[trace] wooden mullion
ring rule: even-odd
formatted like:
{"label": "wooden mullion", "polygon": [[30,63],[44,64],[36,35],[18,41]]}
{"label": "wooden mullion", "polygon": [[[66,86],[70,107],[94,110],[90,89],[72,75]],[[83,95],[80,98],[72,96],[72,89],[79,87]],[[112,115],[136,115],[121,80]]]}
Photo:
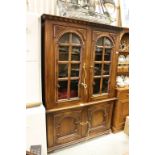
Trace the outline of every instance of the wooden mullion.
{"label": "wooden mullion", "polygon": [[78,61],[71,61],[73,65],[74,64],[80,64],[82,62]]}
{"label": "wooden mullion", "polygon": [[58,81],[64,81],[68,80],[68,77],[64,77],[66,78],[58,78]]}
{"label": "wooden mullion", "polygon": [[101,76],[94,76],[94,79],[103,77]]}
{"label": "wooden mullion", "polygon": [[79,77],[71,77],[71,80],[79,80]]}
{"label": "wooden mullion", "polygon": [[103,46],[96,45],[97,48],[102,48],[103,50]]}
{"label": "wooden mullion", "polygon": [[102,90],[103,78],[103,74],[104,64],[104,60],[105,48],[103,48],[102,53],[102,62],[101,73],[101,77],[100,81],[101,79],[100,84],[100,94],[102,94]]}
{"label": "wooden mullion", "polygon": [[112,62],[110,61],[103,61],[105,65],[106,64],[110,64]]}
{"label": "wooden mullion", "polygon": [[104,62],[100,61],[94,61],[95,64],[102,64]]}
{"label": "wooden mullion", "polygon": [[68,61],[58,61],[58,64],[68,64]]}
{"label": "wooden mullion", "polygon": [[[61,43],[58,45],[63,46],[69,46],[71,44],[69,43]],[[72,43],[72,46],[78,47],[82,47],[81,46],[80,44]]]}
{"label": "wooden mullion", "polygon": [[105,78],[110,77],[110,75],[104,75],[101,77]]}
{"label": "wooden mullion", "polygon": [[68,88],[67,91],[68,89],[67,95],[68,100],[70,97],[70,92],[71,78],[71,59],[72,45],[72,35],[70,32],[69,39],[69,55],[68,68]]}

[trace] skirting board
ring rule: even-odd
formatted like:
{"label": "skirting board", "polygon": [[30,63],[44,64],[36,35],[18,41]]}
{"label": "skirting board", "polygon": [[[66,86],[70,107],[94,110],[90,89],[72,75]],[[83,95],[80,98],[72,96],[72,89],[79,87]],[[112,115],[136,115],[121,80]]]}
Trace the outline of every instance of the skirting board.
{"label": "skirting board", "polygon": [[39,106],[43,103],[40,102],[35,102],[31,103],[28,103],[26,104],[26,108],[31,108]]}

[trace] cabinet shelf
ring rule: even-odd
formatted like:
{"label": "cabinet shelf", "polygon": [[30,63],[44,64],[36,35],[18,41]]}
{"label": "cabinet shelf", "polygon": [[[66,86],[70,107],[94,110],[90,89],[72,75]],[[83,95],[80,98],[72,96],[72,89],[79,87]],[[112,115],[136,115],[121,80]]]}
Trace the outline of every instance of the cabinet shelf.
{"label": "cabinet shelf", "polygon": [[129,51],[119,51],[119,55],[120,54],[128,55],[129,53]]}
{"label": "cabinet shelf", "polygon": [[118,66],[117,68],[117,72],[128,72],[129,70],[129,66],[128,65],[124,65],[122,66]]}

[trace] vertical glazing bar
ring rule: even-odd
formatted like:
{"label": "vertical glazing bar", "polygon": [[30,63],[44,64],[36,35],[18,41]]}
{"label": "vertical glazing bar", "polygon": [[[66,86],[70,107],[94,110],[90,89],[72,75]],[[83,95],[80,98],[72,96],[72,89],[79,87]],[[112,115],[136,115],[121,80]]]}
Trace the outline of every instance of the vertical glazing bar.
{"label": "vertical glazing bar", "polygon": [[103,73],[104,69],[103,71],[104,67],[104,60],[105,48],[103,46],[102,55],[102,64],[101,71],[101,75],[100,88],[100,94],[102,94],[102,89],[103,77],[104,71]]}
{"label": "vertical glazing bar", "polygon": [[67,95],[68,100],[70,97],[70,92],[71,78],[71,60],[72,46],[72,33],[70,33],[69,36],[69,54],[68,67],[68,88],[67,91],[68,89]]}

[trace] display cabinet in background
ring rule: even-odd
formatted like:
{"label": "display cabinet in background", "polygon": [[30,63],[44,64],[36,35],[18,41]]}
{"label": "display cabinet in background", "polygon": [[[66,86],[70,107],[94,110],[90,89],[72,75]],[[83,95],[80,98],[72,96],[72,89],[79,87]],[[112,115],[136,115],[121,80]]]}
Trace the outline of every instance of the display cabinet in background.
{"label": "display cabinet in background", "polygon": [[112,131],[114,132],[117,132],[123,130],[124,128],[126,116],[130,115],[129,114],[129,30],[127,29],[123,29],[125,30],[121,33],[119,41],[119,50],[117,54],[118,54],[117,72],[116,83],[116,97],[119,99],[115,102],[113,112]]}
{"label": "display cabinet in background", "polygon": [[119,48],[118,43],[121,34],[124,30],[123,28],[111,26],[108,25],[84,21],[49,15],[42,15],[42,74],[43,102],[46,108],[47,128],[47,132],[48,150],[49,152],[63,147],[89,139],[104,134],[110,133],[111,129],[113,110],[113,106],[117,99],[115,93],[117,66],[117,52]]}

